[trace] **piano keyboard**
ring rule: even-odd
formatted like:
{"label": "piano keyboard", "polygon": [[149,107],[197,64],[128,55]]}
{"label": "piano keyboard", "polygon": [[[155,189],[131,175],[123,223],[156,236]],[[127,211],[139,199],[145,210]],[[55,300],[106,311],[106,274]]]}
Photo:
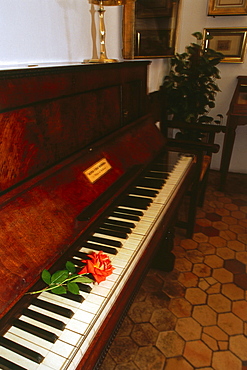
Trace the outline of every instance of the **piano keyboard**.
{"label": "piano keyboard", "polygon": [[[109,312],[152,238],[155,229],[164,216],[169,205],[176,195],[180,183],[192,164],[192,157],[185,156],[169,151],[169,160],[176,164],[167,176],[162,168],[166,167],[163,162],[156,161],[153,169],[145,174],[145,178],[138,180],[132,191],[120,203],[111,214],[95,232],[82,246],[73,258],[73,262],[81,261],[80,253],[88,253],[99,250],[105,250],[112,262],[114,271],[106,280],[98,285],[91,284],[91,292],[80,291],[80,297],[74,295],[74,299],[45,292],[41,293],[23,313],[10,329],[0,339],[0,370],[74,370],[82,359],[91,341]],[[82,302],[77,300],[82,297]]]}

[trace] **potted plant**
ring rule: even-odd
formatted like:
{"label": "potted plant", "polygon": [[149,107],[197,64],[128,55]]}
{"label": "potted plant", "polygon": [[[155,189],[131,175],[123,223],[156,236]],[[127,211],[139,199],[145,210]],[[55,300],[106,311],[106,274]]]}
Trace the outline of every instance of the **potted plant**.
{"label": "potted plant", "polygon": [[[213,117],[208,116],[209,110],[215,107],[215,99],[216,95],[220,90],[216,82],[220,77],[219,71],[216,65],[223,59],[224,55],[209,48],[203,49],[203,37],[201,32],[196,32],[192,34],[197,40],[197,43],[192,43],[186,47],[186,51],[181,54],[176,54],[171,60],[171,67],[169,75],[165,76],[161,90],[162,95],[165,100],[166,109],[166,113],[172,116],[174,121],[182,121],[189,124],[204,123],[209,123],[213,121]],[[191,131],[188,124],[188,132],[183,134],[189,134],[191,139]]]}

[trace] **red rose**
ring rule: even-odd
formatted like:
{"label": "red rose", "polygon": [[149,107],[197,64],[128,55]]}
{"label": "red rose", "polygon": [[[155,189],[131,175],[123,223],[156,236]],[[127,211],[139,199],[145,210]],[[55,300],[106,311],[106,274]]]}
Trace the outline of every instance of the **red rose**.
{"label": "red rose", "polygon": [[88,260],[83,260],[82,262],[87,264],[83,267],[83,269],[77,274],[82,274],[91,273],[93,276],[96,282],[99,283],[102,281],[106,280],[106,277],[110,275],[113,271],[114,268],[112,267],[111,262],[107,255],[101,251],[97,253],[93,252],[89,255],[90,259]]}

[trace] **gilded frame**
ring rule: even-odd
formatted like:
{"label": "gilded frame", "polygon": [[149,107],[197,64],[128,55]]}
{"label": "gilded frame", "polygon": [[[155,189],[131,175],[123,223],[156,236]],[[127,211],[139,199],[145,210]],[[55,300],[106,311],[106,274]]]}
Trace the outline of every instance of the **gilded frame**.
{"label": "gilded frame", "polygon": [[[136,28],[137,20],[136,16],[137,2],[139,0],[125,0],[123,12],[123,59],[147,59],[168,57],[172,57],[175,53],[176,29],[178,13],[179,0],[175,2],[171,0],[152,0],[152,2],[157,2],[156,6],[150,8],[150,12],[146,10],[139,13],[138,19],[149,21],[151,22],[154,18],[161,19],[160,17],[165,17],[171,25],[170,28],[159,29],[158,33],[155,35],[151,28],[148,33],[148,28],[144,28],[138,33]],[[158,48],[148,55],[148,46],[146,49],[147,53],[143,53],[139,45],[154,45],[157,40],[159,36],[159,42],[164,51],[160,51]],[[169,14],[165,8],[160,6],[161,3],[167,4],[170,9]],[[163,44],[163,39],[166,39],[166,44]],[[169,31],[169,36],[164,35]]]}
{"label": "gilded frame", "polygon": [[209,0],[208,5],[208,15],[213,15],[211,16],[220,15],[247,15],[247,0]]}
{"label": "gilded frame", "polygon": [[247,28],[217,28],[215,29],[204,29],[204,45],[205,51],[207,48],[216,50],[214,51],[221,52],[226,57],[220,62],[225,63],[243,63],[246,49],[247,33]]}

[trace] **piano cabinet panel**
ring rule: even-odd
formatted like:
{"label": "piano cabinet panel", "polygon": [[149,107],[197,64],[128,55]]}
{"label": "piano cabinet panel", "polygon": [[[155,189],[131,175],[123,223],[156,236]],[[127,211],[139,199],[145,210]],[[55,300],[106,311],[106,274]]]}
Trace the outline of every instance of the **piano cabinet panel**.
{"label": "piano cabinet panel", "polygon": [[[112,87],[105,91],[105,89],[95,93],[81,94],[75,97],[64,98],[50,102],[41,103],[33,107],[24,108],[16,110],[15,113],[6,112],[0,115],[0,146],[1,150],[0,167],[0,180],[1,192],[23,180],[38,173],[44,169],[84,147],[89,143],[94,141],[104,136],[120,127],[121,121],[120,91],[118,87]],[[106,108],[110,104],[112,105],[111,110]]]}
{"label": "piano cabinet panel", "polygon": [[147,106],[146,102],[147,96],[146,88],[147,70],[148,62],[123,62],[104,66],[100,65],[88,66],[88,65],[27,70],[0,71],[0,149],[1,153],[0,164],[0,193],[24,180],[35,175],[112,132],[142,116],[146,113]]}

